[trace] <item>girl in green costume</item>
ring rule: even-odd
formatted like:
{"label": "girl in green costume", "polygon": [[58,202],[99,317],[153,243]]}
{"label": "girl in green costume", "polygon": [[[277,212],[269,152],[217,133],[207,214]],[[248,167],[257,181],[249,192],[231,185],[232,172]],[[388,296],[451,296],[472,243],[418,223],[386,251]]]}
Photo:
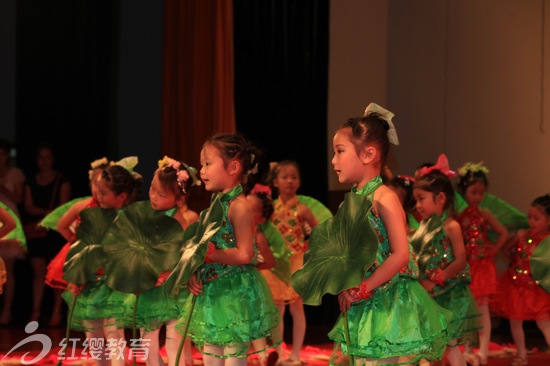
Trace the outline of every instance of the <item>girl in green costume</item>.
{"label": "girl in green costume", "polygon": [[[164,278],[172,271],[166,271],[159,279],[158,286],[140,295],[140,303],[136,313],[137,324],[141,329],[143,339],[150,339],[149,352],[146,362],[147,366],[160,366],[164,364],[159,352],[159,336],[161,325],[166,324],[166,339],[165,343],[168,359],[168,366],[174,366],[181,337],[175,328],[177,320],[189,297],[187,292],[180,292],[180,296],[174,299],[167,297],[160,286]],[[187,207],[186,200],[187,195],[192,186],[201,184],[195,177],[196,169],[191,167],[184,163],[165,156],[158,164],[158,168],[155,172],[149,191],[149,195],[151,206],[154,210],[166,211],[166,215],[176,219],[184,231],[192,223],[198,221],[198,214]],[[186,337],[184,345],[184,357],[180,358],[180,366],[193,364],[191,341]]]}
{"label": "girl in green costume", "polygon": [[[186,318],[190,316],[188,335],[204,355],[205,366],[218,365],[246,365],[248,354],[263,350],[252,350],[249,345],[253,341],[265,337],[275,343],[280,342],[280,337],[275,334],[279,321],[278,311],[274,304],[268,287],[263,277],[255,267],[257,248],[254,242],[255,228],[251,208],[243,192],[241,182],[245,182],[248,175],[256,172],[258,151],[245,139],[238,135],[219,135],[211,138],[205,143],[201,152],[201,178],[207,191],[218,192],[212,200],[220,199],[223,209],[223,223],[210,242],[205,263],[200,270],[200,282],[193,276],[188,284],[189,290],[197,296],[193,314],[182,313],[181,322],[185,323]],[[208,222],[199,221],[199,225],[208,225]]]}
{"label": "girl in green costume", "polygon": [[[75,293],[79,294],[73,312],[72,321],[69,325],[71,329],[85,331],[88,342],[104,338],[106,349],[95,361],[97,365],[105,365],[105,360],[109,360],[112,366],[125,366],[125,342],[124,327],[130,327],[133,299],[133,295],[116,291],[108,287],[105,282],[106,279],[102,269],[98,273],[94,281],[88,281],[83,287],[70,284],[62,297],[71,305]],[[99,205],[102,209],[114,209],[120,211],[136,200],[142,177],[132,170],[137,161],[135,157],[135,163],[128,167],[124,167],[116,164],[109,167],[103,171],[97,185],[98,191],[97,198]],[[76,255],[70,249],[67,260]]]}
{"label": "girl in green costume", "polygon": [[376,258],[373,265],[367,270],[360,285],[340,292],[338,296],[341,311],[347,313],[341,315],[328,336],[337,343],[330,364],[340,364],[339,351],[354,357],[357,365],[404,364],[418,363],[422,358],[433,360],[441,358],[448,339],[446,327],[452,315],[436,303],[417,281],[418,270],[412,250],[408,244],[405,221],[405,214],[396,193],[383,184],[380,173],[385,162],[390,143],[397,144],[397,135],[391,119],[394,114],[373,103],[366,108],[365,117],[349,119],[336,133],[333,140],[334,155],[332,162],[340,183],[354,183],[353,193],[367,197],[373,208],[368,214],[369,221],[376,232],[378,240],[373,243],[361,243],[376,249]]}
{"label": "girl in green costume", "polygon": [[[446,356],[452,366],[466,364],[465,357],[456,346],[460,344],[476,345],[478,341],[477,331],[481,328],[479,321],[480,314],[478,310],[472,293],[468,286],[471,280],[461,226],[452,216],[454,212],[454,191],[451,181],[448,176],[455,173],[449,169],[447,158],[442,154],[436,165],[421,170],[421,176],[414,185],[413,192],[416,202],[416,208],[423,221],[435,220],[439,223],[431,233],[434,237],[426,238],[422,246],[417,249],[421,284],[434,298],[438,304],[452,312],[454,317],[451,323],[449,332],[452,341],[448,345]],[[415,235],[420,236],[422,232],[419,227]]]}

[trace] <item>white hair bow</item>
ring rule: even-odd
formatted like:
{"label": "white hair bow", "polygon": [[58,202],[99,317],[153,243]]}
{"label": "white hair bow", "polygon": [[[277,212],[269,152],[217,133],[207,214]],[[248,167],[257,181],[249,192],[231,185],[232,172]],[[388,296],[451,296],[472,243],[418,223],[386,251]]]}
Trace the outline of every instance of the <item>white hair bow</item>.
{"label": "white hair bow", "polygon": [[375,103],[371,103],[365,108],[364,116],[367,116],[372,113],[378,113],[381,117],[383,119],[387,122],[389,126],[388,135],[389,142],[395,145],[399,145],[397,134],[395,127],[392,121],[394,114]]}

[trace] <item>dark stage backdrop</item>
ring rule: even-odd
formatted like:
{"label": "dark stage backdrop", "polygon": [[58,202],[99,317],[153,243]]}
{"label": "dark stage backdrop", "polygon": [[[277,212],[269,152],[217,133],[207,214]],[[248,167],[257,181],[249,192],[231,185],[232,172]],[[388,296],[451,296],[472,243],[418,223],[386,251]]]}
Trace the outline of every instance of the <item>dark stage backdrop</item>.
{"label": "dark stage backdrop", "polygon": [[329,28],[329,0],[306,0],[302,1],[288,0],[234,0],[235,94],[236,125],[238,130],[264,150],[268,161],[296,160],[301,168],[302,182],[300,193],[312,196],[327,204],[328,198],[326,145],[327,127],[328,34]]}
{"label": "dark stage backdrop", "polygon": [[[263,149],[268,162],[289,159],[297,161],[301,169],[302,186],[299,192],[317,198],[328,206],[327,149],[327,115],[329,8],[329,0],[307,0],[303,1],[287,0],[234,0],[235,108],[237,129]],[[339,312],[335,296],[326,296],[321,306],[316,307],[306,306],[307,324],[333,324]],[[292,328],[288,312],[286,313],[285,335],[290,336]]]}
{"label": "dark stage backdrop", "polygon": [[85,1],[63,0],[50,1],[32,0],[18,0],[17,5],[16,40],[16,144],[18,152],[17,164],[28,174],[34,173],[35,161],[35,145],[46,142],[54,145],[59,168],[72,177],[75,197],[89,194],[87,171],[90,162],[103,156],[109,156],[109,152],[113,148],[113,128],[114,94],[113,81],[116,62],[118,8],[112,0]]}

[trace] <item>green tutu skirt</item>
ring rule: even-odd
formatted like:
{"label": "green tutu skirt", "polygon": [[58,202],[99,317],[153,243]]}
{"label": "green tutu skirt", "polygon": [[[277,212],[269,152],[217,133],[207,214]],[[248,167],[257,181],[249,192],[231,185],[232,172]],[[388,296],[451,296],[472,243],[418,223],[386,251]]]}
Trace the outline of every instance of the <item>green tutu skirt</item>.
{"label": "green tutu skirt", "polygon": [[[242,267],[242,269],[204,284],[202,293],[197,297],[194,307],[184,308],[176,328],[181,334],[185,333],[185,326],[189,311],[194,308],[186,334],[195,344],[201,353],[222,358],[232,357],[243,358],[252,353],[256,353],[281,343],[281,338],[278,331],[280,317],[264,278],[255,267]],[[251,349],[249,342],[265,337],[267,343],[263,349]],[[205,343],[217,346],[223,347],[223,354],[213,354],[204,349]]]}
{"label": "green tutu skirt", "polygon": [[478,331],[482,328],[479,322],[481,315],[478,310],[475,300],[471,291],[466,284],[460,284],[439,295],[434,297],[435,301],[444,308],[450,310],[454,316],[449,328],[450,340],[458,340],[458,344],[463,344],[468,342],[473,346],[478,344]]}
{"label": "green tutu skirt", "polygon": [[[74,306],[70,328],[74,330],[87,331],[95,330],[107,326],[114,325],[118,328],[132,328],[132,318],[135,299],[135,295],[119,292],[110,288],[105,284],[104,280],[101,276],[99,280],[92,282],[88,282],[86,286],[77,297]],[[70,308],[73,304],[74,294],[68,291],[64,291],[62,296]],[[103,322],[96,322],[99,320],[103,320]]]}
{"label": "green tutu skirt", "polygon": [[345,326],[345,317],[341,314],[332,330],[328,333],[328,337],[335,342],[335,348],[331,358],[331,364],[341,364],[347,362],[347,355],[351,354],[358,358],[381,359],[403,356],[408,358],[407,364],[415,363],[423,358],[430,360],[438,360],[442,358],[447,344],[450,339],[447,330],[452,318],[452,313],[439,306],[417,280],[410,278],[403,278],[397,282],[368,300],[354,303],[347,313],[350,336],[349,349],[346,343]]}
{"label": "green tutu skirt", "polygon": [[171,320],[179,319],[183,309],[191,305],[192,294],[186,290],[181,290],[177,298],[171,298],[165,295],[163,285],[152,289],[140,295],[136,312],[136,326],[139,328],[144,328],[147,332],[155,330],[159,328],[165,323]]}

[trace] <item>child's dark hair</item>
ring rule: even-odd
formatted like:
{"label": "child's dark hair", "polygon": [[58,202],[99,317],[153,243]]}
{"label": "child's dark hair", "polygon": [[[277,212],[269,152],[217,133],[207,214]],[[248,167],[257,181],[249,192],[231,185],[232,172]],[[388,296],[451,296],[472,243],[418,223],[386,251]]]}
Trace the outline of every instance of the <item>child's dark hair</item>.
{"label": "child's dark hair", "polygon": [[123,167],[118,165],[112,165],[103,171],[101,177],[115,194],[127,193],[128,197],[125,203],[126,205],[135,202],[137,199],[142,180],[140,176],[136,173],[132,173]]}
{"label": "child's dark hair", "polygon": [[446,201],[444,206],[444,210],[448,212],[449,216],[454,216],[455,211],[454,208],[454,189],[451,181],[449,177],[438,170],[434,170],[417,179],[417,180],[414,184],[413,189],[420,189],[431,193],[435,196],[442,192],[446,197]]}
{"label": "child's dark hair", "polygon": [[[194,169],[181,162],[176,162],[180,164],[178,169],[176,169],[170,165],[161,166],[156,170],[156,174],[161,185],[173,193],[178,198],[188,195],[190,190],[195,184],[195,175],[196,173]],[[178,175],[183,169],[187,174],[187,179],[178,179]]]}
{"label": "child's dark hair", "polygon": [[373,112],[366,116],[351,118],[346,121],[339,130],[348,128],[351,130],[350,139],[354,144],[357,155],[366,145],[375,145],[378,149],[380,153],[380,166],[385,165],[389,150],[389,144],[388,131],[390,127],[387,121],[383,119],[379,113]]}
{"label": "child's dark hair", "polygon": [[405,193],[405,199],[404,197],[403,207],[406,212],[409,212],[415,205],[415,201],[413,195],[413,187],[415,180],[411,177],[402,175],[398,175],[392,179],[387,183],[388,186],[402,189]]}
{"label": "child's dark hair", "polygon": [[301,177],[301,173],[300,168],[297,162],[292,160],[282,160],[274,165],[274,166],[271,170],[270,175],[268,180],[271,184],[276,177],[277,177],[280,172],[281,168],[285,166],[294,166],[298,172],[298,176],[299,180]]}
{"label": "child's dark hair", "polygon": [[221,134],[213,136],[205,142],[204,146],[211,145],[215,147],[220,151],[225,167],[232,160],[237,160],[241,164],[243,171],[242,179],[245,184],[250,174],[255,174],[259,162],[260,152],[252,143],[241,135],[237,133],[238,134]]}
{"label": "child's dark hair", "polygon": [[457,186],[459,192],[464,195],[468,187],[478,182],[484,184],[486,188],[488,185],[488,181],[487,176],[485,172],[481,170],[465,170],[461,175],[459,172]]}
{"label": "child's dark hair", "polygon": [[548,194],[541,196],[536,198],[531,204],[531,206],[539,208],[549,216],[550,216],[550,195]]}
{"label": "child's dark hair", "polygon": [[257,192],[255,193],[251,193],[254,195],[260,200],[261,204],[261,211],[262,217],[268,220],[270,219],[274,211],[274,208],[273,203],[271,198],[267,193],[263,192]]}
{"label": "child's dark hair", "polygon": [[275,163],[271,169],[266,180],[269,186],[276,195],[278,194],[278,188],[275,186],[274,181],[277,177],[280,172],[281,168],[285,166],[294,166],[298,173],[298,179],[302,180],[301,179],[301,173],[300,168],[297,162],[293,160],[282,160],[282,161]]}

